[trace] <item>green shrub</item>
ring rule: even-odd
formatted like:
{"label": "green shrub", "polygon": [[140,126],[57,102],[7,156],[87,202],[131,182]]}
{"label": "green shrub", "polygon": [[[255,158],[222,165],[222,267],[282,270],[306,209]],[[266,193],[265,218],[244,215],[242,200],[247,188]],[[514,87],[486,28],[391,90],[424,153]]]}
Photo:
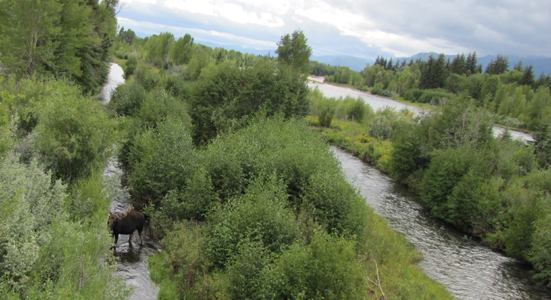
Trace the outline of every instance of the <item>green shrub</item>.
{"label": "green shrub", "polygon": [[228,293],[231,299],[270,299],[269,294],[266,293],[266,288],[275,283],[266,277],[265,272],[270,269],[271,257],[271,252],[260,242],[251,241],[249,238],[246,238],[239,243],[237,251],[233,257],[231,263],[227,269],[228,283]]}
{"label": "green shrub", "polygon": [[383,139],[385,140],[390,138],[392,131],[392,125],[389,119],[383,115],[375,118],[375,119],[371,126],[369,133],[369,135],[378,139]]}
{"label": "green shrub", "polygon": [[428,103],[434,105],[440,104],[444,101],[445,101],[457,98],[455,94],[454,94],[438,90],[425,90],[422,95],[418,98],[416,102],[424,103]]}
{"label": "green shrub", "polygon": [[443,219],[448,219],[449,215],[449,210],[447,206],[447,200],[448,196],[452,191],[454,187],[469,170],[472,165],[476,163],[476,155],[474,151],[468,147],[455,149],[451,148],[437,151],[432,158],[429,166],[425,173],[420,186],[420,194],[424,202],[431,208],[431,212],[436,216]]}
{"label": "green shrub", "polygon": [[363,199],[356,194],[354,189],[347,183],[340,170],[320,170],[320,172],[311,175],[308,183],[304,188],[303,201],[303,205],[312,205],[315,209],[313,213],[314,220],[327,227],[329,233],[356,235],[361,236],[367,225],[367,221],[363,207],[365,206]]}
{"label": "green shrub", "polygon": [[423,95],[424,91],[420,89],[410,89],[401,95],[405,100],[407,100],[413,102],[418,102],[418,99]]}
{"label": "green shrub", "polygon": [[286,186],[273,175],[266,179],[260,177],[250,184],[243,196],[234,198],[224,205],[220,206],[213,214],[208,217],[209,226],[207,230],[207,241],[206,250],[211,261],[215,266],[223,268],[231,256],[237,254],[238,245],[247,238],[253,241],[260,241],[263,246],[273,252],[280,252],[285,245],[290,245],[298,237],[299,231],[293,212],[287,208],[287,201]]}
{"label": "green shrub", "polygon": [[333,115],[334,113],[328,109],[326,109],[322,111],[319,116],[319,122],[320,126],[327,127],[331,127],[331,123],[333,118]]}
{"label": "green shrub", "polygon": [[184,188],[186,180],[190,178],[196,167],[196,157],[195,150],[192,143],[188,127],[177,119],[169,118],[165,121],[157,124],[158,128],[148,130],[142,133],[138,134],[130,150],[129,159],[132,166],[131,170],[128,175],[128,181],[131,188],[131,193],[134,198],[150,199],[154,201],[159,201],[171,190]]}
{"label": "green shrub", "polygon": [[[549,250],[551,247],[551,211],[548,206],[543,217],[540,218],[534,223],[535,231],[531,238],[532,250],[531,248],[527,258],[538,272],[534,277],[541,280],[543,282],[549,287],[551,287],[551,254]],[[547,205],[551,202],[548,196],[547,198]]]}
{"label": "green shrub", "polygon": [[354,100],[351,100],[351,104],[347,110],[348,119],[360,123],[362,123],[367,113],[370,108],[370,106],[366,105],[366,104],[363,99],[359,98],[358,98]]}
{"label": "green shrub", "polygon": [[367,280],[365,271],[360,263],[356,262],[355,243],[345,239],[332,236],[319,231],[314,236],[311,243],[306,246],[296,244],[286,251],[274,262],[275,266],[272,270],[266,271],[265,288],[266,298],[299,299],[361,299],[365,297],[367,289]]}
{"label": "green shrub", "polygon": [[[105,226],[105,217],[107,213],[107,205],[99,205],[97,210],[91,210],[84,220],[70,221],[64,208],[72,201],[66,198],[65,185],[59,180],[52,182],[51,174],[45,173],[34,159],[28,164],[21,164],[16,156],[9,154],[0,163],[0,209],[3,213],[0,223],[0,289],[17,299],[29,298],[34,299],[50,298],[59,299],[121,299],[127,296],[128,292],[119,278],[114,278],[115,267],[111,264],[112,256],[108,250],[112,240]],[[88,188],[83,185],[74,188],[76,194],[85,195]],[[105,199],[97,199],[93,192],[88,194],[91,203],[101,203]]]}
{"label": "green shrub", "polygon": [[190,114],[194,125],[194,139],[197,144],[205,142],[213,138],[220,132],[242,128],[258,112],[262,110],[269,116],[280,113],[287,118],[305,116],[308,110],[307,93],[307,87],[302,77],[298,73],[287,70],[276,71],[274,67],[266,62],[261,61],[253,67],[242,69],[226,64],[220,65],[199,80],[191,100]]}
{"label": "green shrub", "polygon": [[116,113],[120,116],[134,116],[139,110],[142,104],[146,100],[147,94],[145,90],[141,84],[137,82],[133,82],[118,86],[113,93],[110,101],[109,106],[114,107]]}
{"label": "green shrub", "polygon": [[39,121],[35,129],[36,135],[35,143],[37,147],[43,155],[44,161],[47,166],[53,173],[55,177],[70,181],[88,176],[92,170],[103,165],[107,157],[109,157],[116,137],[114,130],[114,121],[109,119],[97,100],[82,96],[77,88],[66,87],[64,88],[58,87],[58,93],[41,102],[39,106]]}
{"label": "green shrub", "polygon": [[[124,73],[124,78],[127,79],[128,79],[130,75],[133,75],[135,71],[138,64],[138,62],[136,58],[135,57],[131,57],[125,62]],[[127,55],[126,58],[128,58]]]}
{"label": "green shrub", "polygon": [[145,65],[138,65],[135,72],[136,77],[135,77],[137,82],[141,84],[145,89],[148,92],[152,90],[156,87],[158,82],[161,80],[161,76],[157,73],[154,72],[149,66]]}

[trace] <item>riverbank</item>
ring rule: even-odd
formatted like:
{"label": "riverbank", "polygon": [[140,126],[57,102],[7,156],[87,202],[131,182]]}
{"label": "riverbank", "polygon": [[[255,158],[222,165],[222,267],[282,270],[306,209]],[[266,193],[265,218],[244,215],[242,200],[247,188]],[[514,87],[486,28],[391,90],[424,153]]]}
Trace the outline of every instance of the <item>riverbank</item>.
{"label": "riverbank", "polygon": [[[387,174],[397,177],[392,168],[395,150],[393,143],[389,140],[376,138],[368,136],[369,126],[364,126],[352,121],[333,120],[331,127],[317,127],[319,124],[317,117],[310,116],[305,119],[313,125],[312,130],[316,131],[323,135],[327,141],[349,152],[363,161]],[[519,216],[516,212],[520,206],[507,206],[507,208],[496,214],[500,215],[504,214],[516,221],[509,221],[500,226],[494,223],[490,223],[484,227],[476,227],[467,222],[463,223],[450,223],[455,225],[460,224],[462,225],[461,229],[469,232],[474,235],[483,239],[484,243],[493,247],[505,250],[508,255],[523,260],[528,258],[519,256],[512,250],[521,251],[528,251],[525,245],[519,244],[512,245],[512,242],[517,232]],[[429,169],[422,169],[412,174],[400,178],[413,192],[426,196],[426,191],[421,190],[426,186],[428,181],[423,174],[429,172],[434,172]],[[515,196],[511,195],[511,187],[507,186],[499,189],[505,189],[501,192],[496,191],[498,198]],[[416,150],[413,148],[402,154],[412,159],[416,159]],[[524,180],[528,181],[539,176],[547,176],[543,173],[534,171],[533,175],[527,176]],[[470,214],[475,216],[485,209],[489,208],[475,206]],[[481,178],[469,184],[476,191],[478,185],[486,179]],[[505,159],[500,157],[506,154],[495,154],[499,156],[495,157],[491,160],[497,160],[497,164],[503,164]],[[453,184],[450,189],[454,191],[454,185],[463,180],[460,176],[452,180]],[[515,153],[519,154],[525,152],[530,155],[527,151],[531,148],[524,147],[523,151],[521,146]],[[516,149],[517,146],[508,145],[504,140],[501,147]],[[425,201],[422,201],[423,205],[434,212],[434,207]],[[449,222],[447,215],[435,215],[444,220]],[[475,157],[481,155],[475,152],[469,156]],[[528,191],[520,197],[530,197]],[[480,218],[477,222],[487,222],[485,218]],[[522,237],[524,240],[530,239],[530,235]],[[451,161],[456,159],[455,157],[450,157],[446,160]],[[514,186],[520,183],[508,183]],[[533,189],[538,189],[532,184],[530,184]],[[442,174],[443,175],[445,181],[447,174]],[[469,197],[482,197],[475,195]],[[500,180],[508,180],[506,177]],[[537,190],[532,191],[538,194]],[[535,204],[525,204],[529,206]],[[543,213],[539,211],[539,216]],[[410,136],[415,133],[409,133]],[[504,150],[505,153],[510,150]],[[523,201],[519,199],[514,201]],[[472,220],[476,222],[477,218]]]}
{"label": "riverbank", "polygon": [[[373,103],[367,99],[380,99],[387,102],[389,102],[385,104],[398,110],[405,108],[407,108],[413,111],[417,114],[425,113],[434,110],[436,107],[426,103],[421,103],[409,101],[399,96],[389,97],[385,97],[380,95],[372,94],[370,87],[366,90],[357,90],[354,86],[345,84],[325,82],[323,77],[309,76],[309,87],[313,89],[317,87],[321,89],[327,97],[343,97],[343,90],[349,92],[344,92],[348,95],[354,97],[361,97],[376,110],[385,106],[383,104]],[[494,123],[494,127],[499,129],[496,131],[498,135],[502,134],[505,130],[509,130],[514,139],[521,139],[527,142],[533,142],[532,132],[528,130],[510,126],[503,125],[498,123]],[[326,87],[334,87],[342,91],[331,91],[332,89]],[[392,102],[402,104],[397,106],[391,104]]]}

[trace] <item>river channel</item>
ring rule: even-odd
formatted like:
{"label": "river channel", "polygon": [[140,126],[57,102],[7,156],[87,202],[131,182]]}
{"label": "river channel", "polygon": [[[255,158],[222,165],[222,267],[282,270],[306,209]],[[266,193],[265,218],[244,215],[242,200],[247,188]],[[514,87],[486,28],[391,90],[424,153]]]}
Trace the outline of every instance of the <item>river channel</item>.
{"label": "river channel", "polygon": [[[393,108],[399,111],[406,108],[418,115],[428,111],[426,111],[418,107],[406,104],[384,97],[374,95],[350,88],[333,85],[332,84],[322,83],[323,79],[319,77],[309,77],[308,87],[313,88],[318,88],[326,97],[343,98],[349,96],[362,99],[372,107],[376,111],[388,107]],[[529,141],[533,141],[533,137],[529,134],[520,131],[510,130],[511,136],[515,139],[521,140],[525,142]],[[494,126],[494,135],[500,135],[506,130],[503,128],[498,126]]]}
{"label": "river channel", "polygon": [[[423,253],[424,257],[418,265],[429,277],[442,284],[458,299],[551,299],[550,291],[537,285],[531,278],[530,268],[523,264],[483,245],[476,239],[435,218],[421,205],[419,197],[377,170],[348,153],[335,147],[331,147],[342,168],[348,182],[355,187],[366,200],[367,204],[374,208],[375,212],[385,218],[391,227],[405,236],[407,240]],[[350,96],[362,99],[376,110],[389,107],[399,110],[406,108],[418,115],[425,112],[420,108],[348,88],[323,83],[312,79],[308,84],[311,88],[318,88],[325,96],[336,98]],[[523,132],[511,131],[512,137],[525,141],[532,140],[531,136]],[[499,127],[494,127],[494,134],[500,134],[503,129]]]}
{"label": "river channel", "polygon": [[[147,263],[148,257],[158,251],[158,244],[154,241],[149,239],[144,234],[144,243],[140,246],[140,239],[137,232],[132,237],[132,243],[129,242],[129,235],[120,235],[117,245],[115,253],[117,264],[117,275],[122,277],[125,281],[128,287],[132,288],[132,293],[129,299],[144,300],[157,299],[158,291],[158,287],[151,281]],[[116,159],[112,158],[104,171],[104,178],[106,182],[110,182],[109,196],[111,199],[110,211],[115,212],[125,212],[130,204],[128,192],[121,186],[121,180],[124,174],[117,165]],[[123,70],[118,64],[111,63],[110,70],[107,80],[100,94],[100,100],[104,105],[109,102],[112,92],[117,86],[124,83]]]}

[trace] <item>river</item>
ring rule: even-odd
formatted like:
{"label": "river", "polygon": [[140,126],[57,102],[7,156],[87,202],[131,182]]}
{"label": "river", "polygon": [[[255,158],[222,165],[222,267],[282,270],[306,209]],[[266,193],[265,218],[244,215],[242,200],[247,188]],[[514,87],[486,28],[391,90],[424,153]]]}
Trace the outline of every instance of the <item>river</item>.
{"label": "river", "polygon": [[419,197],[410,192],[403,186],[395,182],[387,176],[348,153],[335,147],[331,147],[345,174],[347,181],[356,188],[365,199],[368,205],[374,208],[375,212],[385,218],[391,227],[405,236],[407,240],[423,253],[424,257],[419,264],[420,268],[431,278],[442,284],[458,299],[551,299],[551,294],[531,280],[530,268],[500,253],[480,244],[477,240],[433,217],[419,202]]}
{"label": "river", "polygon": [[[136,231],[132,238],[132,243],[129,243],[129,235],[120,235],[115,253],[117,264],[117,274],[125,279],[126,285],[132,288],[132,293],[129,299],[144,300],[153,299],[157,299],[159,289],[151,280],[147,263],[148,257],[157,252],[159,247],[156,241],[148,239],[144,233],[144,244],[140,246],[140,239]],[[121,180],[124,174],[117,165],[116,159],[112,158],[104,171],[104,178],[110,188],[108,189],[111,200],[110,211],[115,212],[125,212],[130,202],[128,192],[122,188]],[[123,70],[117,63],[111,63],[110,70],[107,81],[100,94],[100,99],[103,104],[108,104],[113,90],[119,85],[124,83]]]}
{"label": "river", "polygon": [[[375,111],[389,107],[399,110],[406,108],[418,115],[422,113],[427,112],[424,109],[414,106],[402,103],[389,98],[379,96],[357,90],[350,88],[324,83],[321,82],[320,77],[309,77],[308,87],[313,88],[317,88],[327,97],[334,97],[336,98],[350,96],[354,98],[361,98],[372,107]],[[529,134],[520,131],[510,130],[511,136],[515,139],[521,140],[525,142],[533,141],[533,137]],[[494,135],[497,136],[502,134],[505,130],[504,128],[498,126],[494,126]]]}

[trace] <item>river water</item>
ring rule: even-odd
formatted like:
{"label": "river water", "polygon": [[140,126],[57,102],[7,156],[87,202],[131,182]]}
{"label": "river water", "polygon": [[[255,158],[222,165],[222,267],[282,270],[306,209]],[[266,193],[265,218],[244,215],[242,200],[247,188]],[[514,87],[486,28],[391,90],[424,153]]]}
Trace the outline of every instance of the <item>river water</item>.
{"label": "river water", "polygon": [[[148,257],[158,251],[158,245],[154,240],[149,240],[144,233],[144,242],[141,246],[137,230],[132,237],[132,242],[129,243],[129,235],[120,235],[117,245],[115,253],[117,264],[117,274],[125,279],[127,286],[131,287],[133,291],[129,299],[144,300],[153,299],[157,299],[158,291],[158,287],[151,281],[147,261]],[[109,196],[111,199],[110,212],[125,212],[130,204],[129,195],[127,191],[122,187],[121,180],[124,174],[120,168],[118,168],[116,159],[112,158],[104,171],[104,181],[107,183]],[[107,81],[100,94],[100,99],[103,104],[108,104],[113,90],[119,85],[124,83],[123,70],[117,63],[111,63],[110,70]]]}
{"label": "river water", "polygon": [[[406,108],[418,115],[426,111],[418,107],[402,103],[389,98],[379,96],[353,89],[334,85],[320,82],[320,77],[310,77],[307,85],[311,88],[317,88],[327,97],[334,97],[336,98],[350,96],[354,98],[361,98],[372,107],[375,111],[389,107],[393,108],[399,111]],[[515,139],[521,140],[525,142],[529,141],[533,141],[533,137],[529,134],[520,131],[510,130],[511,136]],[[494,135],[497,136],[501,135],[506,130],[503,128],[498,126],[494,126]]]}
{"label": "river water", "polygon": [[354,186],[365,199],[368,205],[374,208],[375,212],[385,218],[391,227],[405,236],[407,240],[423,253],[424,258],[419,264],[420,268],[431,278],[442,284],[458,299],[551,299],[551,294],[531,280],[530,268],[512,259],[481,244],[464,233],[431,216],[428,211],[420,204],[418,196],[410,192],[403,186],[395,182],[387,176],[348,153],[335,147],[331,147],[345,174],[347,181]]}

